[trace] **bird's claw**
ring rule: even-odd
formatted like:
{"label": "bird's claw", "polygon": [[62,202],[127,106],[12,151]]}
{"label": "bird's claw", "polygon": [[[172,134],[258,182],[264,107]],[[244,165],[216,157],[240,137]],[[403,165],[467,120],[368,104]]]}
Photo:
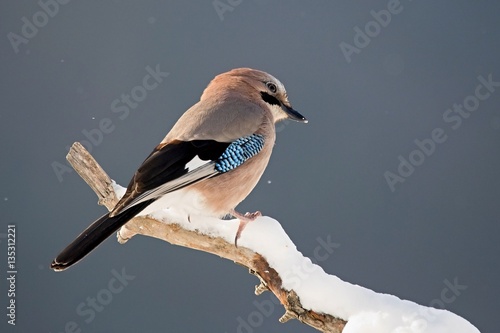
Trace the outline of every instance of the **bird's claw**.
{"label": "bird's claw", "polygon": [[258,217],[262,216],[262,213],[259,211],[258,211],[251,213],[249,212],[245,213],[244,216],[245,217],[251,220],[255,220]]}
{"label": "bird's claw", "polygon": [[235,242],[234,240],[235,247],[238,247],[237,242],[240,237],[242,232],[248,223],[253,221],[257,218],[261,216],[262,216],[262,212],[258,211],[252,213],[248,212],[244,214],[244,215],[233,210],[232,212],[231,210],[231,214],[240,220],[240,223],[237,232],[235,236]]}

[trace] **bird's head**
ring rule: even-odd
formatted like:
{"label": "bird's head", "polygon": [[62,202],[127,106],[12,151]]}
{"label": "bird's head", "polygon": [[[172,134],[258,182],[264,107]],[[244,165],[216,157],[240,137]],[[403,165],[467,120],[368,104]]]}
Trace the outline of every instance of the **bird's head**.
{"label": "bird's head", "polygon": [[307,119],[297,111],[293,109],[288,99],[288,95],[284,86],[280,81],[273,76],[263,71],[247,68],[238,68],[222,74],[215,78],[214,82],[219,78],[234,82],[234,88],[240,90],[245,91],[248,95],[261,100],[264,104],[268,106],[272,113],[275,122],[288,119],[300,122],[307,123]]}

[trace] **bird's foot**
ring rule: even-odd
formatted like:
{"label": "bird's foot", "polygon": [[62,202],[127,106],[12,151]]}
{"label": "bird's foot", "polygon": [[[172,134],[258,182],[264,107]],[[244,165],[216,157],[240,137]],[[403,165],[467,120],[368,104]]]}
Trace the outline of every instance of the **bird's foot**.
{"label": "bird's foot", "polygon": [[244,217],[250,219],[252,221],[254,220],[258,217],[262,216],[262,213],[259,211],[257,211],[252,213],[248,212],[244,214]]}
{"label": "bird's foot", "polygon": [[233,210],[229,213],[240,220],[240,223],[237,232],[235,236],[235,242],[234,240],[235,247],[238,247],[237,242],[240,237],[242,232],[248,223],[253,221],[257,218],[261,216],[262,216],[262,212],[258,211],[251,213],[248,212],[244,214],[244,215],[234,210]]}

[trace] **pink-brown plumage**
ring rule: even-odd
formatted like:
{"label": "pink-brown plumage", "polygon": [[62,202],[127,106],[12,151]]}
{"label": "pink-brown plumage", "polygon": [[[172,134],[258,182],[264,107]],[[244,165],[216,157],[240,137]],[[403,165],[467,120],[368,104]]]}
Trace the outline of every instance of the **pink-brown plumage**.
{"label": "pink-brown plumage", "polygon": [[[168,208],[175,210],[188,219],[192,216],[198,215],[220,217],[231,213],[241,220],[236,240],[247,223],[257,217],[260,213],[243,215],[235,211],[236,206],[249,195],[260,179],[269,161],[276,138],[275,123],[286,118],[302,122],[308,121],[290,106],[284,85],[268,73],[247,68],[239,68],[216,76],[203,92],[199,101],[182,115],[167,135],[146,159],[136,172],[129,184],[126,192],[112,212],[101,217],[90,226],[67,247],[61,253],[53,262],[51,267],[55,270],[63,270],[76,263],[135,215],[143,215],[156,210]],[[217,163],[221,163],[222,154],[234,144],[230,154],[241,151],[240,155],[232,155],[236,160],[228,159],[224,161],[230,165],[229,169],[217,168]],[[250,149],[238,142],[255,136],[261,140]]]}

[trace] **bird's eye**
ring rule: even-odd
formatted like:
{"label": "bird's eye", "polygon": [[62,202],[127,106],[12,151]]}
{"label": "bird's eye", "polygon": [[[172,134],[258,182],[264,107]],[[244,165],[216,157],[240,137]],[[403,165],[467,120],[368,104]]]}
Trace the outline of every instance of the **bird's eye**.
{"label": "bird's eye", "polygon": [[277,87],[274,83],[270,82],[269,82],[267,83],[266,84],[267,88],[273,93],[276,93],[277,91]]}

